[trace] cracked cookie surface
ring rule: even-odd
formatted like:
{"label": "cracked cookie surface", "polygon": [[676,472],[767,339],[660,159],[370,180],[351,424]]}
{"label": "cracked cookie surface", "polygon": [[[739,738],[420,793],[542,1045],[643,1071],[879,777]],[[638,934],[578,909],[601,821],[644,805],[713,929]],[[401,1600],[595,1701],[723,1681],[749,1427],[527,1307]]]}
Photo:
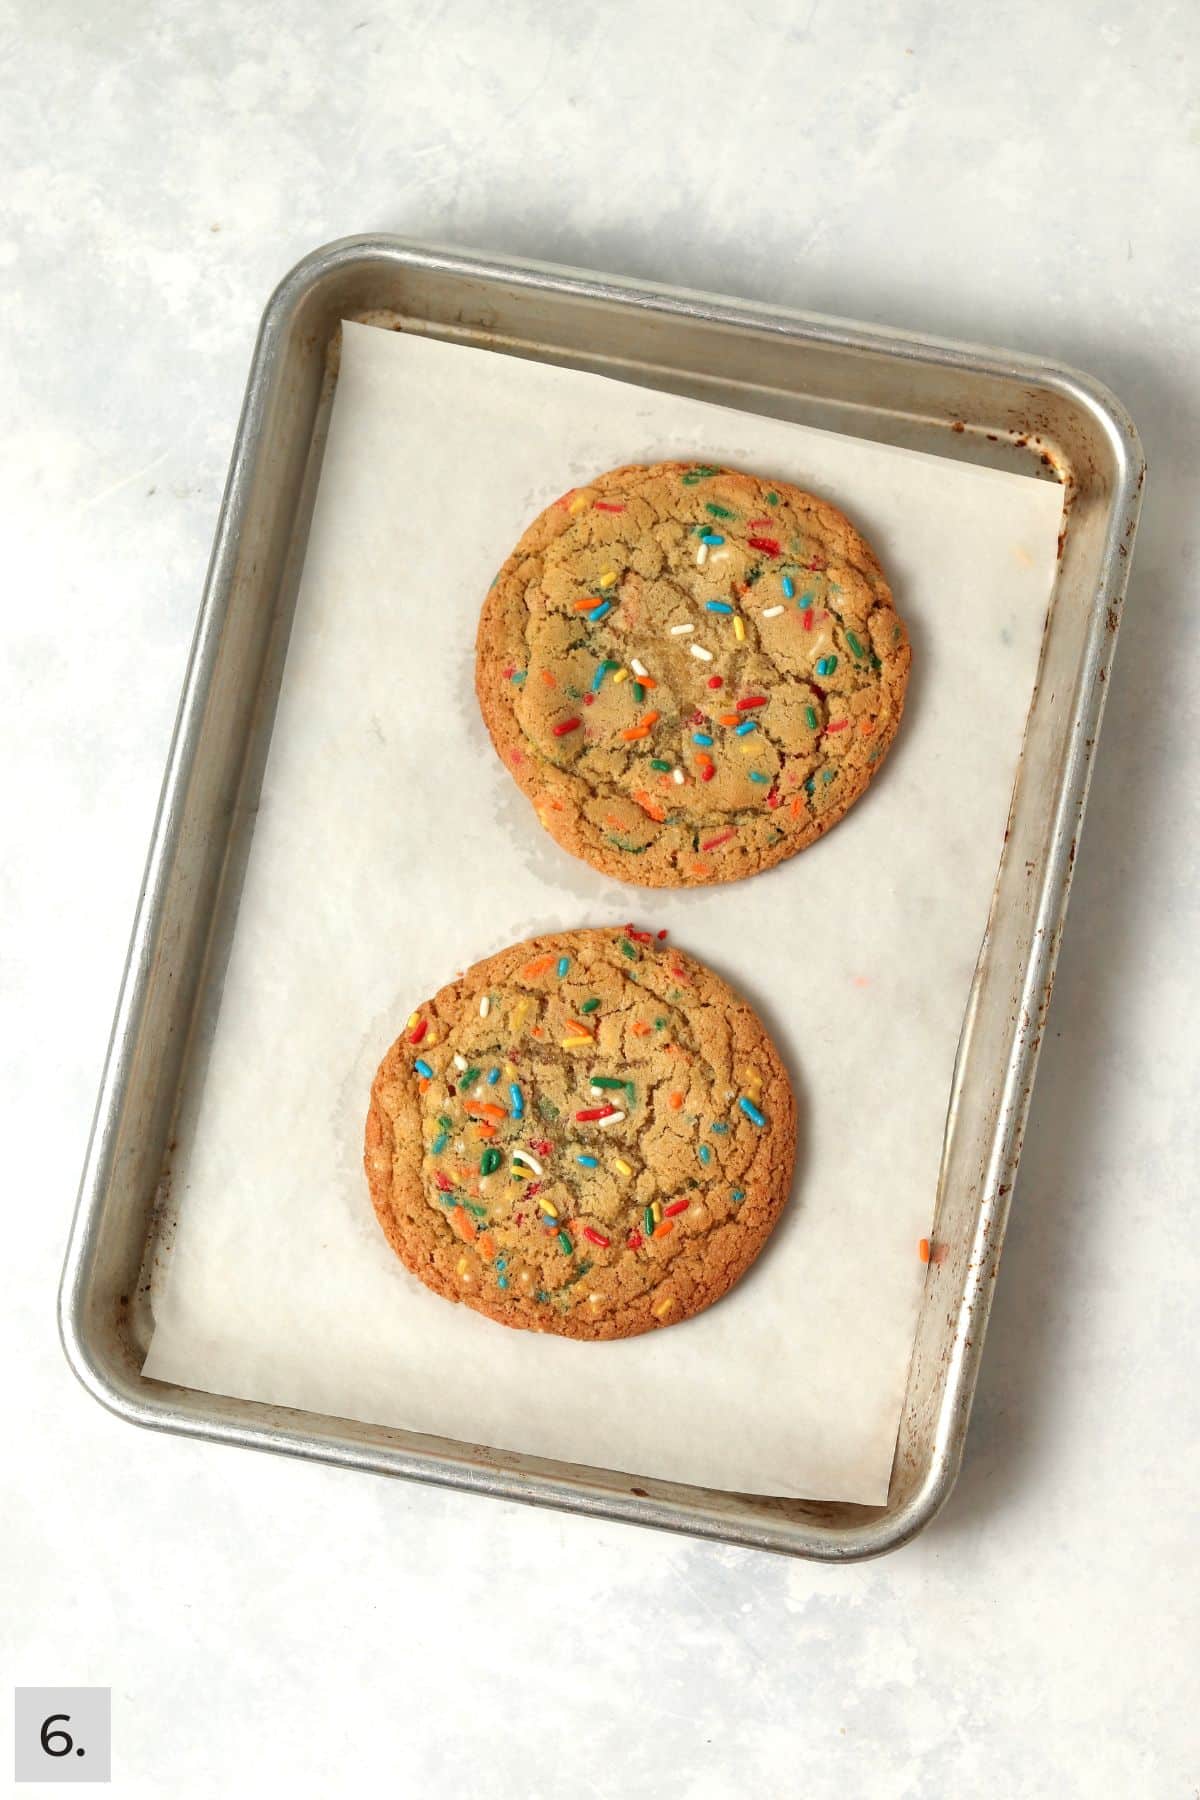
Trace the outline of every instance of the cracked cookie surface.
{"label": "cracked cookie surface", "polygon": [[375,1211],[390,1244],[407,1267],[436,1292],[511,1326],[587,1339],[619,1338],[678,1323],[720,1298],[758,1256],[791,1191],[796,1139],[795,1101],[781,1061],[757,1014],[710,969],[651,934],[628,928],[578,930],[538,937],[479,962],[415,1011],[375,1075],[366,1125],[364,1163]]}
{"label": "cracked cookie surface", "polygon": [[616,469],[563,496],[534,520],[496,577],[483,606],[477,637],[476,694],[496,749],[556,842],[605,873],[645,886],[690,886],[734,880],[771,866],[811,844],[840,820],[866,787],[892,743],[902,712],[910,662],[909,640],[873,551],[836,508],[793,487],[702,464],[666,463]]}

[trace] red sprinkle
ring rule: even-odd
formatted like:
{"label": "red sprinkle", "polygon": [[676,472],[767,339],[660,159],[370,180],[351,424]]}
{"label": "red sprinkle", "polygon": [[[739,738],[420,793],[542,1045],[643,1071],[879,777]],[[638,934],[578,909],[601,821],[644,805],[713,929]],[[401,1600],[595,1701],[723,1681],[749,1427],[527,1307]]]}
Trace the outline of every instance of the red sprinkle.
{"label": "red sprinkle", "polygon": [[627,1239],[627,1247],[635,1250],[642,1245],[643,1239],[640,1233],[633,1231]]}
{"label": "red sprinkle", "polygon": [[767,804],[770,809],[777,809],[781,802],[779,793],[773,791],[768,795]]}
{"label": "red sprinkle", "polygon": [[589,691],[583,697],[585,706],[590,706],[594,704],[595,699],[595,695]]}
{"label": "red sprinkle", "polygon": [[677,1215],[687,1210],[689,1203],[687,1200],[680,1200],[664,1207],[664,1216],[669,1217]]}
{"label": "red sprinkle", "polygon": [[707,684],[710,689],[719,689],[723,687],[723,678],[718,675],[712,675],[708,680]]}
{"label": "red sprinkle", "polygon": [[662,929],[657,932],[657,937],[660,941],[665,940],[668,936],[668,929]]}
{"label": "red sprinkle", "polygon": [[748,521],[748,527],[752,530],[768,528],[773,522],[770,518],[762,518]]}
{"label": "red sprinkle", "polygon": [[440,1191],[445,1192],[452,1191],[453,1185],[445,1175],[439,1171],[435,1175],[436,1184]]}
{"label": "red sprinkle", "polygon": [[652,933],[645,931],[641,931],[635,930],[631,924],[627,924],[625,928],[626,933],[633,941],[637,942],[648,943],[652,941]]}
{"label": "red sprinkle", "polygon": [[849,719],[844,718],[831,722],[826,726],[826,734],[834,733],[846,728],[849,723]]}
{"label": "red sprinkle", "polygon": [[692,985],[692,979],[684,970],[677,966],[672,966],[671,971],[672,974],[687,985]]}
{"label": "red sprinkle", "polygon": [[543,1156],[548,1156],[552,1154],[553,1150],[553,1146],[551,1142],[547,1140],[536,1140],[532,1142],[532,1147],[536,1154]]}
{"label": "red sprinkle", "polygon": [[779,541],[773,538],[750,536],[747,540],[748,545],[772,557],[778,557],[781,553],[781,547]]}
{"label": "red sprinkle", "polygon": [[409,1039],[410,1044],[417,1045],[422,1041],[428,1031],[428,1020],[422,1017],[410,1032]]}
{"label": "red sprinkle", "polygon": [[539,1181],[535,1181],[525,1186],[522,1191],[528,1197],[535,1197],[543,1184]]}
{"label": "red sprinkle", "polygon": [[701,780],[708,781],[714,778],[716,773],[715,765],[710,761],[701,767]]}
{"label": "red sprinkle", "polygon": [[585,1109],[576,1112],[575,1119],[580,1122],[588,1122],[602,1120],[612,1115],[617,1109],[609,1104],[603,1106]]}
{"label": "red sprinkle", "polygon": [[813,629],[814,619],[813,609],[810,607],[804,611],[803,615],[804,621],[804,628],[807,632]]}
{"label": "red sprinkle", "polygon": [[702,851],[708,851],[722,844],[736,835],[733,828],[703,842],[700,847]]}
{"label": "red sprinkle", "polygon": [[625,509],[624,504],[607,503],[602,501],[596,501],[594,504],[594,509],[612,513],[622,513]]}
{"label": "red sprinkle", "polygon": [[583,1236],[592,1242],[602,1247],[609,1247],[611,1240],[589,1226],[583,1227]]}
{"label": "red sprinkle", "polygon": [[756,709],[767,704],[767,698],[763,696],[750,696],[736,701],[736,711],[746,711]]}
{"label": "red sprinkle", "polygon": [[563,736],[579,728],[582,722],[579,718],[575,717],[558,724],[553,727],[554,736]]}

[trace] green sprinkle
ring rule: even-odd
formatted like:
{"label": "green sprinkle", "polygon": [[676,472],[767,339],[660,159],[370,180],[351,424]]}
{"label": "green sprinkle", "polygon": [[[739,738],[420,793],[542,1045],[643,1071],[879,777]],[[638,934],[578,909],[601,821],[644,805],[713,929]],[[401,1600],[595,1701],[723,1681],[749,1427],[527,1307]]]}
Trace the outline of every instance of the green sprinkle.
{"label": "green sprinkle", "polygon": [[445,1148],[447,1141],[447,1133],[443,1131],[436,1135],[431,1144],[431,1153],[436,1156],[440,1154]]}
{"label": "green sprinkle", "polygon": [[604,1076],[593,1075],[590,1079],[591,1085],[605,1089],[622,1089],[627,1085],[623,1079]]}
{"label": "green sprinkle", "polygon": [[[464,1202],[465,1209],[471,1213],[474,1217],[486,1219],[487,1215],[487,1207],[469,1202]],[[492,1152],[498,1157],[500,1152]]]}
{"label": "green sprinkle", "polygon": [[548,1122],[552,1122],[559,1117],[559,1108],[544,1095],[539,1094],[536,1100],[537,1111],[542,1118]]}
{"label": "green sprinkle", "polygon": [[661,1029],[665,1028],[666,1022],[665,1018],[660,1017],[654,1021],[655,1029]]}
{"label": "green sprinkle", "polygon": [[647,1236],[652,1236],[655,1228],[655,1224],[653,1212],[651,1207],[646,1207],[643,1216],[643,1224],[644,1230]]}
{"label": "green sprinkle", "polygon": [[557,1233],[557,1240],[564,1253],[568,1255],[573,1255],[573,1243],[568,1233],[564,1230]]}
{"label": "green sprinkle", "polygon": [[480,1170],[482,1177],[493,1173],[500,1165],[501,1158],[499,1150],[489,1146],[482,1154],[480,1164]]}
{"label": "green sprinkle", "polygon": [[816,729],[818,721],[815,709],[811,706],[807,706],[805,710],[805,718],[807,726],[811,730]]}
{"label": "green sprinkle", "polygon": [[622,953],[627,957],[631,959],[636,959],[637,953],[633,945],[626,939],[622,939],[620,945]]}
{"label": "green sprinkle", "polygon": [[440,1114],[437,1118],[437,1123],[443,1131],[448,1132],[453,1128],[453,1122],[450,1116],[445,1114]]}
{"label": "green sprinkle", "polygon": [[710,478],[720,473],[717,468],[709,466],[698,466],[684,474],[681,478],[683,484],[691,486],[706,478]]}
{"label": "green sprinkle", "polygon": [[777,493],[773,491],[765,496],[767,504],[774,506],[779,503],[779,497]]}
{"label": "green sprinkle", "polygon": [[740,1203],[744,1198],[744,1190],[733,1190],[731,1196],[733,1203]]}
{"label": "green sprinkle", "polygon": [[462,1088],[470,1088],[479,1077],[481,1070],[477,1067],[472,1067],[463,1072],[458,1085]]}
{"label": "green sprinkle", "polygon": [[546,1290],[539,1288],[535,1291],[535,1300],[543,1303],[548,1302],[549,1296]]}
{"label": "green sprinkle", "polygon": [[639,844],[626,835],[606,833],[606,840],[615,847],[629,854],[643,854],[649,848],[648,844]]}
{"label": "green sprinkle", "polygon": [[724,519],[735,519],[737,515],[735,511],[712,502],[706,503],[706,509],[712,516]]}
{"label": "green sprinkle", "polygon": [[591,997],[580,1006],[580,1012],[586,1015],[595,1011],[601,1004],[599,997]]}
{"label": "green sprinkle", "polygon": [[635,680],[631,685],[631,689],[634,700],[638,704],[644,703],[645,698],[645,690],[644,685],[640,682]]}
{"label": "green sprinkle", "polygon": [[725,1122],[717,1121],[713,1121],[710,1126],[710,1130],[716,1134],[725,1134],[728,1130],[728,1126]]}
{"label": "green sprinkle", "polygon": [[857,659],[861,659],[864,654],[863,647],[860,641],[853,632],[846,631],[846,641],[852,653]]}
{"label": "green sprinkle", "polygon": [[625,1090],[628,1095],[630,1103],[636,1103],[636,1085],[631,1081],[625,1081],[623,1084]]}
{"label": "green sprinkle", "polygon": [[666,760],[656,758],[651,760],[650,767],[656,771],[665,772],[670,772],[672,766],[670,762]]}

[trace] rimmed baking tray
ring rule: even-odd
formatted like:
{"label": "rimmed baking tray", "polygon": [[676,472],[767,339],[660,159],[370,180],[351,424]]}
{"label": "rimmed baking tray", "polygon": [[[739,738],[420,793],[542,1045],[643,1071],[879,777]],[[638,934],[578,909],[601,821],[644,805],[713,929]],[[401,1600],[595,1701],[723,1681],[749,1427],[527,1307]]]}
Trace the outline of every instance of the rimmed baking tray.
{"label": "rimmed baking tray", "polygon": [[[854,1560],[898,1547],[931,1520],[951,1490],[961,1456],[1053,976],[1145,474],[1137,432],[1114,397],[1089,378],[1051,362],[535,264],[375,237],[344,240],[312,253],[286,277],[268,303],[256,346],[108,1052],[62,1281],[59,1325],[77,1376],[107,1407],[134,1423],[821,1559]],[[181,1088],[219,972],[213,925],[220,897],[239,883],[319,466],[330,393],[327,353],[343,318],[399,319],[406,329],[598,372],[838,431],[1061,480],[1067,501],[1059,562],[1000,868],[965,1017],[948,1112],[930,1264],[915,1339],[888,1498],[883,1507],[764,1498],[692,1487],[170,1386],[141,1374],[153,1324],[146,1271]]]}

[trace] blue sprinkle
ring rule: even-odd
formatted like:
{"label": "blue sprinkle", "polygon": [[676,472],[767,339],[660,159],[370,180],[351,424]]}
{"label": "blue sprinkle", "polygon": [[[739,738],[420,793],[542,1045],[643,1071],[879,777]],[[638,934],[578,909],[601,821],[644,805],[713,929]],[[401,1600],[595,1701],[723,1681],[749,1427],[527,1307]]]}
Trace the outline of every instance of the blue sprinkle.
{"label": "blue sprinkle", "polygon": [[744,1190],[733,1190],[731,1198],[735,1202],[739,1202],[744,1199]]}
{"label": "blue sprinkle", "polygon": [[567,955],[559,959],[557,966],[557,975],[559,978],[563,977],[567,974],[570,964],[570,959]]}
{"label": "blue sprinkle", "polygon": [[710,1130],[714,1133],[719,1134],[725,1134],[728,1130],[728,1126],[725,1122],[713,1121],[710,1126]]}
{"label": "blue sprinkle", "polygon": [[744,736],[757,728],[757,720],[750,718],[742,721],[735,729],[735,735]]}
{"label": "blue sprinkle", "polygon": [[512,1116],[515,1120],[524,1117],[524,1099],[519,1085],[512,1083],[509,1088]]}
{"label": "blue sprinkle", "polygon": [[823,657],[818,659],[815,665],[815,673],[820,676],[824,676],[828,673],[827,658]]}
{"label": "blue sprinkle", "polygon": [[723,544],[726,541],[722,535],[709,531],[705,531],[701,537],[701,541],[710,546]]}
{"label": "blue sprinkle", "polygon": [[784,575],[782,578],[782,590],[785,597],[791,599],[794,594],[794,584],[790,576]]}
{"label": "blue sprinkle", "polygon": [[495,1260],[495,1268],[502,1274],[507,1267],[507,1257],[501,1256]]}
{"label": "blue sprinkle", "polygon": [[750,780],[757,783],[764,784],[768,782],[769,778],[766,774],[758,771],[751,771],[749,776]]}
{"label": "blue sprinkle", "polygon": [[444,1150],[447,1140],[447,1134],[444,1132],[439,1132],[432,1142],[431,1147],[431,1154],[438,1155]]}
{"label": "blue sprinkle", "polygon": [[427,1079],[432,1079],[434,1072],[431,1066],[422,1058],[417,1058],[414,1065],[417,1072],[423,1077]]}
{"label": "blue sprinkle", "polygon": [[713,601],[711,600],[706,603],[706,609],[711,612],[721,614],[732,614],[734,609],[731,604],[719,601]]}
{"label": "blue sprinkle", "polygon": [[507,1277],[503,1275],[499,1275],[497,1279],[497,1286],[501,1289],[506,1289],[509,1285]]}
{"label": "blue sprinkle", "polygon": [[500,1078],[500,1071],[499,1067],[493,1067],[488,1073],[486,1080],[490,1086],[494,1086]]}
{"label": "blue sprinkle", "polygon": [[589,622],[595,623],[601,620],[613,609],[612,602],[604,601],[598,604],[596,608],[585,615]]}
{"label": "blue sprinkle", "polygon": [[814,791],[815,785],[815,779],[811,777],[805,781],[804,786],[806,792],[811,795]]}
{"label": "blue sprinkle", "polygon": [[739,1096],[738,1106],[753,1123],[760,1128],[764,1127],[766,1123],[765,1117],[758,1107],[745,1096]]}
{"label": "blue sprinkle", "polygon": [[835,771],[827,769],[822,771],[822,778],[824,783],[828,784],[834,779]]}
{"label": "blue sprinkle", "polygon": [[801,610],[808,610],[813,604],[814,597],[811,592],[807,592],[799,598],[798,605]]}
{"label": "blue sprinkle", "polygon": [[514,684],[521,685],[526,679],[527,671],[519,670],[513,673],[511,679]]}
{"label": "blue sprinkle", "polygon": [[706,1166],[709,1164],[711,1157],[711,1151],[709,1146],[702,1144],[699,1148],[698,1154],[701,1163]]}
{"label": "blue sprinkle", "polygon": [[598,1166],[598,1159],[594,1155],[577,1155],[576,1160],[579,1165],[589,1168],[594,1168]]}
{"label": "blue sprinkle", "polygon": [[707,747],[712,745],[713,741],[712,735],[702,732],[697,732],[692,734],[692,740],[694,744]]}

